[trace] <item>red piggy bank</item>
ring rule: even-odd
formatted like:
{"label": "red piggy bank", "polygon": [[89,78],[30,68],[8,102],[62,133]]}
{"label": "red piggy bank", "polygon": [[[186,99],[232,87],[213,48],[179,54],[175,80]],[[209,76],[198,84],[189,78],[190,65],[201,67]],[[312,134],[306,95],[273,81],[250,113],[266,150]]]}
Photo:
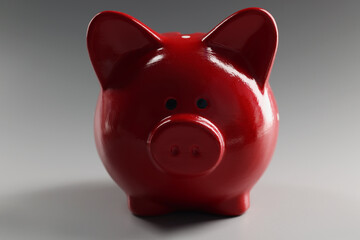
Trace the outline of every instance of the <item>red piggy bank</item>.
{"label": "red piggy bank", "polygon": [[97,150],[107,170],[113,179],[127,194],[129,207],[133,214],[143,216],[165,214],[173,211],[186,210],[200,211],[223,215],[240,215],[249,208],[249,192],[267,167],[275,148],[278,131],[278,110],[268,80],[276,52],[278,39],[276,24],[271,15],[263,9],[249,8],[237,12],[227,18],[208,33],[183,34],[176,32],[160,34],[154,31],[136,19],[123,13],[110,11],[102,12],[94,17],[88,28],[87,41],[90,58],[101,86],[95,117],[95,135]]}

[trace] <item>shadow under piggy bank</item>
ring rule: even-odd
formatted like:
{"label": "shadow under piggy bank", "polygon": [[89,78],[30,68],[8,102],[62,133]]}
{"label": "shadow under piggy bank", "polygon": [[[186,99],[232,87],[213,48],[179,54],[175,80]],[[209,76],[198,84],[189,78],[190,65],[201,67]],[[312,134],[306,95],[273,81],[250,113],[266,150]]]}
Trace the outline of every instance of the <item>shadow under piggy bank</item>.
{"label": "shadow under piggy bank", "polygon": [[164,216],[140,218],[131,214],[127,207],[126,195],[114,183],[92,182],[74,185],[63,186],[10,196],[0,201],[0,239],[88,239],[104,240],[109,239],[181,239],[185,238],[190,239],[219,239],[221,235],[226,239],[241,238],[264,239],[266,235],[278,238],[285,238],[291,233],[297,233],[298,238],[326,237],[331,239],[337,236],[346,236],[349,230],[354,234],[360,234],[356,224],[360,219],[359,207],[356,203],[340,197],[319,191],[289,187],[265,186],[259,185],[259,191],[254,191],[252,202],[253,206],[243,216],[231,218],[191,212],[169,214]]}
{"label": "shadow under piggy bank", "polygon": [[[143,233],[144,239],[151,239],[152,234],[155,239],[156,233],[151,234],[151,228],[155,228],[159,231],[173,231],[196,226],[196,225],[215,220],[222,219],[222,217],[213,215],[189,212],[169,214],[170,215],[143,218],[137,217],[131,214],[127,207],[127,201],[126,196],[115,184],[107,183],[86,183],[74,185],[63,186],[31,192],[9,197],[0,204],[0,239],[11,239],[11,236],[26,237],[28,240],[31,235],[35,238],[44,237],[51,239],[88,239],[139,239]],[[4,233],[7,238],[1,238]]]}

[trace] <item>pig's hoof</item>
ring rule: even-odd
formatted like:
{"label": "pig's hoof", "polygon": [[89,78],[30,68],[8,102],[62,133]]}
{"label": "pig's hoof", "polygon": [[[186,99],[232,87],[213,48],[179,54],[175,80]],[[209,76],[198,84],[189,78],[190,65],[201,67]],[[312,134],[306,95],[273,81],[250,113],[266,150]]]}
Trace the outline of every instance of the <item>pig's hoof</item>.
{"label": "pig's hoof", "polygon": [[215,214],[219,215],[232,216],[236,216],[241,215],[246,212],[246,211],[249,207],[250,206],[249,193],[245,193],[241,195],[230,199],[225,200],[219,203],[215,204],[211,206],[205,211]]}
{"label": "pig's hoof", "polygon": [[151,216],[162,215],[170,213],[174,211],[174,210],[166,206],[147,199],[141,198],[132,197],[128,197],[128,204],[129,208],[134,215],[141,216]]}

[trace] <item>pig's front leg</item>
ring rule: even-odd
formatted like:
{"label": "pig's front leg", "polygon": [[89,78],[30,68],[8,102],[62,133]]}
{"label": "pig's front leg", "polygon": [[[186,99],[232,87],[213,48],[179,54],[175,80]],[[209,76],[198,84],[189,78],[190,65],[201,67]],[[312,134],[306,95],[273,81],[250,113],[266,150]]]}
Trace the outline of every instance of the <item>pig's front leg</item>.
{"label": "pig's front leg", "polygon": [[129,196],[128,199],[128,204],[129,208],[134,215],[141,216],[152,216],[161,215],[173,212],[174,210],[171,208],[165,205],[158,203],[146,198],[133,197]]}
{"label": "pig's front leg", "polygon": [[204,210],[207,212],[220,215],[231,216],[235,216],[242,215],[249,207],[250,205],[249,194],[248,192],[240,195],[239,196],[227,199],[208,205]]}

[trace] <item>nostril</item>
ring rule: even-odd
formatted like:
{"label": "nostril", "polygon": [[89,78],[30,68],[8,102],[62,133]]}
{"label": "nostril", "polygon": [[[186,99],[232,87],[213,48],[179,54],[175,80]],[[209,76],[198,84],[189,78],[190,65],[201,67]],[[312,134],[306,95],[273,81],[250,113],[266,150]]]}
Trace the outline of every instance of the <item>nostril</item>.
{"label": "nostril", "polygon": [[172,147],[171,145],[170,151],[172,156],[176,156],[179,155],[180,151],[178,146],[177,145],[173,145]]}
{"label": "nostril", "polygon": [[194,145],[194,147],[193,145],[191,151],[192,155],[196,157],[200,155],[200,148],[198,146]]}

